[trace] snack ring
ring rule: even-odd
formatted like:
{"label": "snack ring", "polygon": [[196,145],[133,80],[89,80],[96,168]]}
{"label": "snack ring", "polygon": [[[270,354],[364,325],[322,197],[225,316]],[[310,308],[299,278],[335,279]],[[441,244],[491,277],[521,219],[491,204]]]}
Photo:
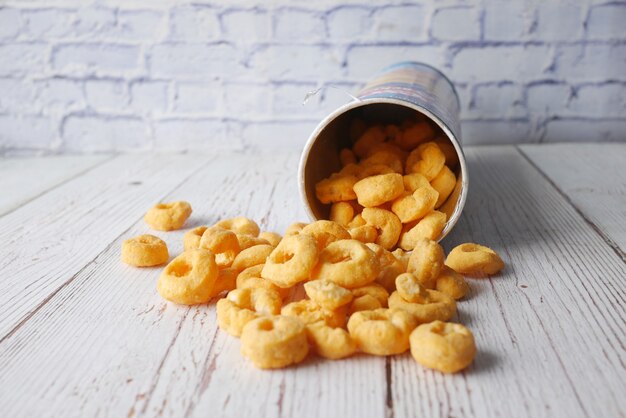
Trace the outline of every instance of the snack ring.
{"label": "snack ring", "polygon": [[183,201],[175,201],[177,202],[165,203],[159,203],[148,210],[144,217],[145,222],[153,229],[157,230],[166,231],[180,229],[192,213],[191,205],[187,202]]}
{"label": "snack ring", "polygon": [[437,240],[444,228],[446,223],[446,215],[443,213],[435,210],[431,212],[419,221],[406,224],[402,228],[402,232],[399,241],[399,246],[404,250],[413,250],[417,242],[421,238],[427,238],[431,240]]}
{"label": "snack ring", "polygon": [[282,239],[281,235],[277,233],[266,231],[259,233],[258,239],[265,239],[268,243],[274,247],[276,247]]}
{"label": "snack ring", "polygon": [[434,130],[427,121],[423,121],[414,124],[404,129],[401,135],[396,136],[395,143],[403,149],[409,151],[430,138],[434,135]]}
{"label": "snack ring", "polygon": [[388,300],[389,308],[403,310],[414,316],[418,323],[425,323],[437,320],[448,321],[456,312],[456,303],[451,297],[441,292],[426,289],[427,296],[425,303],[413,303],[403,300],[398,291],[392,293]]}
{"label": "snack ring", "polygon": [[274,247],[268,244],[258,245],[250,247],[238,253],[231,266],[238,271],[242,271],[250,267],[261,264],[264,264],[267,258],[274,249]]}
{"label": "snack ring", "polygon": [[319,262],[311,274],[311,278],[316,279],[324,279],[329,280],[341,286],[349,289],[366,285],[375,280],[380,270],[380,265],[375,253],[368,248],[365,244],[355,240],[340,240],[330,244],[319,254]]}
{"label": "snack ring", "polygon": [[316,195],[320,202],[324,204],[341,201],[346,201],[356,199],[356,195],[353,189],[355,183],[360,179],[355,175],[332,174],[329,178],[322,180],[315,185]]}
{"label": "snack ring", "polygon": [[317,262],[319,254],[316,241],[313,237],[303,234],[285,236],[278,246],[272,251],[265,264],[261,273],[261,277],[270,281],[279,287],[287,288],[308,279],[311,271]]}
{"label": "snack ring", "polygon": [[236,288],[240,289],[243,288],[262,288],[271,289],[277,291],[284,300],[290,294],[290,288],[281,288],[277,286],[270,281],[261,277],[261,272],[264,266],[263,264],[250,267],[242,271],[237,275],[236,284]]}
{"label": "snack ring", "polygon": [[373,310],[383,308],[379,300],[370,295],[366,294],[361,296],[354,298],[349,306],[348,312],[348,316],[352,315],[356,312]]}
{"label": "snack ring", "polygon": [[406,171],[409,173],[419,173],[425,176],[430,181],[436,177],[445,165],[445,156],[435,142],[427,142],[419,146],[413,151],[409,155],[406,162]]}
{"label": "snack ring", "polygon": [[418,326],[410,335],[410,341],[411,353],[414,359],[423,366],[446,373],[455,373],[467,367],[473,360],[476,354],[476,348],[474,339],[471,331],[462,325],[451,323],[446,323],[439,321],[434,322]]}
{"label": "snack ring", "polygon": [[380,174],[364,178],[354,184],[354,190],[359,204],[367,208],[379,206],[386,202],[394,200],[403,193],[404,187],[402,175],[397,173],[392,173],[388,174]]}
{"label": "snack ring", "polygon": [[304,289],[308,297],[315,303],[323,308],[333,311],[349,303],[353,298],[353,293],[329,280],[312,280],[304,284]]}
{"label": "snack ring", "polygon": [[247,323],[259,317],[257,313],[252,310],[244,308],[240,308],[237,304],[226,298],[223,298],[217,301],[216,307],[217,321],[220,329],[235,337],[241,336],[243,328]]}
{"label": "snack ring", "polygon": [[389,150],[382,149],[369,153],[367,157],[359,163],[363,166],[382,164],[390,168],[393,172],[403,174],[403,165],[401,157],[397,154]]}
{"label": "snack ring", "polygon": [[388,292],[395,290],[395,278],[406,271],[406,268],[402,262],[395,257],[392,253],[378,245],[379,244],[368,243],[367,246],[375,252],[379,260],[381,267],[380,272],[375,282],[384,288]]}
{"label": "snack ring", "polygon": [[218,268],[215,262],[215,257],[211,252],[204,249],[192,249],[184,252],[172,260],[165,268],[161,274],[157,283],[157,291],[164,298],[170,301],[181,304],[189,305],[205,303],[211,299],[216,293],[215,285],[218,275]]}
{"label": "snack ring", "polygon": [[256,222],[248,218],[240,216],[238,217],[227,219],[222,220],[216,223],[214,226],[220,227],[234,232],[238,234],[244,234],[251,235],[255,237],[259,236],[260,228]]}
{"label": "snack ring", "polygon": [[317,322],[306,326],[306,331],[308,340],[314,352],[323,357],[331,360],[345,358],[353,354],[356,350],[356,345],[347,331],[342,328],[332,328],[322,322]]}
{"label": "snack ring", "polygon": [[387,291],[384,287],[380,285],[375,283],[371,283],[371,284],[352,289],[351,291],[353,295],[354,299],[356,299],[366,295],[371,297],[378,301],[380,307],[387,307],[387,302],[389,295]]}
{"label": "snack ring", "polygon": [[267,240],[259,237],[255,237],[249,234],[245,234],[235,233],[239,244],[240,251],[244,250],[251,247],[259,245],[268,245],[269,243]]}
{"label": "snack ring", "polygon": [[261,317],[247,323],[243,330],[241,337],[241,354],[250,359],[255,366],[264,369],[282,368],[300,362],[307,356],[309,348],[304,325],[296,319],[278,315],[269,317]]}
{"label": "snack ring", "polygon": [[429,297],[426,289],[412,273],[404,273],[397,276],[395,280],[396,290],[403,300],[414,303],[427,303]]}
{"label": "snack ring", "polygon": [[387,309],[383,308],[369,311],[360,311],[355,313],[350,317],[347,327],[352,338],[353,338],[360,350],[366,353],[377,355],[388,355],[399,354],[405,351],[409,348],[409,335],[417,325],[415,318],[410,314],[401,310]]}
{"label": "snack ring", "polygon": [[342,307],[332,311],[321,307],[311,300],[303,299],[303,300],[292,302],[282,307],[281,315],[297,318],[305,324],[312,324],[320,321],[333,328],[344,326],[346,321],[346,310]]}
{"label": "snack ring", "polygon": [[351,238],[359,241],[363,243],[374,243],[378,236],[378,230],[374,226],[370,225],[363,225],[357,227],[351,228],[349,231]]}
{"label": "snack ring", "polygon": [[469,291],[469,285],[462,275],[461,275],[450,268],[444,265],[440,274],[436,282],[436,290],[446,294],[456,300],[463,298]]}
{"label": "snack ring", "polygon": [[422,238],[417,241],[408,263],[407,272],[412,273],[422,285],[428,289],[434,289],[436,286],[436,281],[444,264],[445,255],[442,247],[436,242],[426,238]]}
{"label": "snack ring", "polygon": [[472,243],[466,243],[458,246],[451,250],[444,263],[458,273],[469,276],[476,277],[483,277],[487,275],[492,275],[504,268],[504,263],[497,253],[488,247]]}
{"label": "snack ring", "polygon": [[426,177],[419,173],[410,173],[412,174],[407,174],[403,176],[403,182],[405,190],[412,193],[419,188],[426,186],[430,186],[430,183]]}
{"label": "snack ring", "polygon": [[384,209],[374,208],[364,208],[361,215],[368,225],[374,226],[378,232],[378,236],[375,243],[388,250],[394,247],[398,241],[402,229],[402,225],[398,217],[392,212]]}
{"label": "snack ring", "polygon": [[121,254],[121,260],[129,265],[137,267],[149,267],[163,264],[167,262],[169,257],[168,249],[166,244],[163,240],[153,235],[146,234],[125,240],[122,245]]}
{"label": "snack ring", "polygon": [[351,237],[348,231],[341,225],[335,222],[327,220],[319,220],[314,222],[313,222],[303,228],[299,233],[302,234],[311,236],[316,240],[318,248],[320,251],[333,242],[343,239],[350,239]]}
{"label": "snack ring", "polygon": [[456,185],[456,177],[452,171],[446,166],[444,166],[438,175],[431,181],[431,185],[438,193],[438,197],[434,206],[435,209],[441,207],[448,198],[454,189]]}
{"label": "snack ring", "polygon": [[422,218],[427,214],[434,209],[439,195],[437,191],[429,184],[426,186],[420,187],[411,194],[405,194],[394,200],[391,206],[391,211],[396,214],[402,223],[408,223]]}
{"label": "snack ring", "polygon": [[215,254],[215,261],[219,267],[229,267],[232,263],[239,252],[240,251],[239,242],[235,233],[229,230],[219,227],[214,226],[214,227],[209,228],[204,232],[200,241],[200,247],[208,250]]}
{"label": "snack ring", "polygon": [[203,234],[208,228],[207,226],[199,226],[188,231],[184,234],[183,239],[183,247],[185,251],[187,250],[200,248],[200,244],[201,238]]}
{"label": "snack ring", "polygon": [[361,158],[365,157],[371,148],[377,144],[385,142],[386,135],[384,127],[381,125],[375,125],[366,129],[363,133],[354,144],[353,150],[356,155]]}
{"label": "snack ring", "polygon": [[276,291],[270,289],[260,288],[245,288],[243,289],[236,289],[228,293],[227,298],[218,300],[217,307],[217,317],[219,327],[230,334],[237,337],[241,335],[244,326],[250,321],[262,315],[274,315],[279,313],[282,302],[281,298]]}
{"label": "snack ring", "polygon": [[346,202],[336,202],[331,206],[329,219],[334,222],[335,222],[344,227],[346,227],[354,217],[354,207],[350,203]]}

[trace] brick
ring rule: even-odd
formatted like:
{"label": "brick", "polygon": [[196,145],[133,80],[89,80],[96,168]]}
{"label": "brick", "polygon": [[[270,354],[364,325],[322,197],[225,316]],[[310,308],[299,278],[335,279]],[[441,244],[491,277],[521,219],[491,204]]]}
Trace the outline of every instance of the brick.
{"label": "brick", "polygon": [[4,8],[0,8],[0,40],[14,38],[20,31],[22,24],[20,14],[17,9]]}
{"label": "brick", "polygon": [[170,38],[174,40],[203,41],[216,39],[219,35],[219,21],[215,10],[211,8],[202,6],[187,6],[175,8],[171,11],[170,20]]}
{"label": "brick", "polygon": [[221,17],[222,29],[225,38],[239,42],[251,43],[267,41],[270,37],[271,29],[271,20],[268,11],[257,9],[251,10],[240,10],[226,11]]}
{"label": "brick", "polygon": [[43,149],[49,148],[55,139],[54,128],[48,118],[40,116],[30,116],[0,115],[0,148]]}
{"label": "brick", "polygon": [[230,150],[240,150],[244,148],[241,134],[235,131],[228,123],[221,120],[213,119],[166,119],[164,120],[155,121],[154,125],[155,145],[155,150],[181,152],[197,150],[202,151],[220,152]]}
{"label": "brick", "polygon": [[0,78],[0,112],[4,112],[9,113],[13,112],[34,111],[35,107],[34,98],[35,100],[35,87],[31,81],[22,79]]}
{"label": "brick", "polygon": [[305,81],[314,80],[326,80],[335,78],[340,76],[342,72],[341,60],[342,58],[336,50],[327,46],[313,46],[277,45],[263,48],[255,52],[250,60],[251,69],[257,73],[265,74],[274,79],[293,79]]}
{"label": "brick", "polygon": [[542,76],[548,69],[552,60],[551,50],[546,46],[538,46],[530,45],[527,46],[468,47],[460,50],[453,59],[451,77],[456,81],[468,81],[531,80]]}
{"label": "brick", "polygon": [[594,120],[586,119],[559,119],[548,121],[545,128],[544,141],[549,142],[571,142],[626,141],[626,120],[622,119],[615,119],[611,120],[603,119]]}
{"label": "brick", "polygon": [[364,81],[370,79],[383,68],[395,63],[402,61],[418,61],[427,63],[439,68],[443,67],[445,57],[442,48],[438,46],[425,45],[421,46],[382,46],[355,46],[349,49],[347,56],[347,61],[348,77]]}
{"label": "brick", "polygon": [[149,41],[157,39],[162,39],[165,35],[167,30],[163,13],[145,10],[134,10],[130,11],[119,11],[118,13],[115,27],[111,28],[107,36],[114,37],[117,39],[137,41]]}
{"label": "brick", "polygon": [[463,145],[486,145],[513,144],[521,142],[538,142],[539,139],[531,133],[530,123],[526,121],[478,120],[462,120]]}
{"label": "brick", "polygon": [[531,2],[492,2],[485,8],[484,25],[484,40],[507,41],[518,41],[524,38],[528,33],[534,21],[535,12]]}
{"label": "brick", "polygon": [[204,78],[219,75],[235,76],[243,71],[242,67],[239,62],[239,57],[237,49],[227,43],[207,44],[196,44],[178,43],[157,45],[152,48],[149,60],[149,68],[152,75],[169,77],[182,76],[194,76]]}
{"label": "brick", "polygon": [[71,152],[101,152],[143,150],[149,149],[148,125],[141,118],[131,117],[107,117],[99,115],[85,115],[79,114],[67,116],[62,126],[62,135],[64,142],[64,150]]}
{"label": "brick", "polygon": [[90,43],[84,44],[62,44],[53,49],[52,58],[52,66],[55,70],[75,74],[89,73],[90,74],[115,74],[137,69],[139,65],[140,48],[136,46],[114,44]]}
{"label": "brick", "polygon": [[453,8],[438,9],[434,13],[431,22],[431,37],[438,40],[457,41],[480,40],[481,32],[479,17],[479,11],[471,7],[457,7]]}
{"label": "brick", "polygon": [[554,67],[554,73],[558,78],[571,80],[592,81],[604,81],[608,79],[621,80],[626,80],[626,73],[623,69],[626,62],[626,45],[622,44],[609,45],[597,44],[590,44],[586,45],[581,45],[561,46],[557,51]]}
{"label": "brick", "polygon": [[360,40],[364,38],[368,38],[371,33],[373,24],[372,13],[372,9],[358,6],[341,6],[329,12],[326,18],[327,32],[330,39],[343,41],[348,40]]}
{"label": "brick", "polygon": [[317,124],[317,121],[283,121],[279,122],[255,122],[247,124],[243,130],[242,136],[245,140],[246,148],[256,152],[261,151],[265,152],[269,151],[286,152],[301,152],[307,139]]}
{"label": "brick", "polygon": [[224,108],[228,115],[233,115],[235,118],[243,115],[247,118],[251,116],[264,115],[268,114],[271,95],[271,89],[266,85],[243,83],[228,83],[223,87],[224,95]]}
{"label": "brick", "polygon": [[177,85],[175,95],[173,101],[173,111],[179,113],[215,113],[221,101],[222,90],[221,85],[215,82],[186,82],[188,83],[180,82]]}
{"label": "brick", "polygon": [[568,109],[569,113],[581,116],[596,117],[613,117],[626,119],[626,84],[620,83],[607,82],[599,85],[586,85],[579,87],[569,104]]}
{"label": "brick", "polygon": [[96,38],[105,33],[115,26],[115,10],[95,7],[82,7],[77,9],[72,19],[70,32],[72,36],[86,38]]}
{"label": "brick", "polygon": [[416,5],[402,5],[398,6],[389,6],[376,10],[374,14],[374,38],[380,41],[395,41],[412,42],[423,41],[427,39],[426,24],[426,13],[423,6]]}
{"label": "brick", "polygon": [[59,78],[52,78],[37,82],[39,93],[37,99],[37,104],[47,111],[58,109],[63,110],[76,110],[85,108],[85,99],[83,89],[82,81],[78,80]]}
{"label": "brick", "polygon": [[0,76],[20,75],[27,74],[32,75],[42,73],[45,68],[45,64],[46,46],[42,44],[5,44],[0,46]]}
{"label": "brick", "polygon": [[25,27],[22,35],[29,39],[48,40],[54,38],[59,38],[69,35],[72,29],[72,23],[74,14],[69,10],[53,9],[30,9],[28,10],[22,10],[21,14]]}
{"label": "brick", "polygon": [[528,109],[531,114],[540,114],[553,115],[561,113],[566,107],[570,99],[572,92],[570,86],[564,83],[547,82],[543,83],[534,84],[527,87],[527,105]]}
{"label": "brick", "polygon": [[493,119],[497,118],[508,119],[512,119],[526,117],[527,113],[523,95],[523,88],[519,85],[508,82],[486,85],[475,86],[469,111],[465,116],[473,118],[480,118]]}
{"label": "brick", "polygon": [[626,4],[614,4],[598,5],[594,6],[590,9],[587,21],[587,38],[592,39],[610,40],[615,39],[626,40]]}
{"label": "brick", "polygon": [[116,80],[87,80],[85,83],[85,91],[87,103],[89,107],[97,111],[114,111],[126,108],[130,100],[127,86],[124,81]]}
{"label": "brick", "polygon": [[564,40],[568,41],[581,39],[584,29],[583,21],[585,16],[583,14],[584,6],[581,2],[540,2],[537,7],[537,21],[534,29],[530,34],[530,38],[542,41],[551,41]]}
{"label": "brick", "polygon": [[153,112],[165,112],[168,106],[168,83],[161,81],[148,81],[142,80],[138,81],[132,82],[130,86],[130,108],[141,114]]}
{"label": "brick", "polygon": [[274,38],[279,41],[296,42],[309,42],[323,39],[325,35],[325,31],[324,24],[321,13],[317,12],[297,9],[284,9],[277,11],[274,17]]}

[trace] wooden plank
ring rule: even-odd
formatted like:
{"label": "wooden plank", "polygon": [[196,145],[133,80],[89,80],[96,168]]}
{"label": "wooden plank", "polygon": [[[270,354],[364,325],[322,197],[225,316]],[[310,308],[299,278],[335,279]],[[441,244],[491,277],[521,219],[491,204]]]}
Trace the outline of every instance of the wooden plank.
{"label": "wooden plank", "polygon": [[17,208],[27,202],[64,182],[84,173],[98,164],[112,157],[110,156],[96,155],[98,156],[61,156],[26,158],[0,158],[0,216]]}
{"label": "wooden plank", "polygon": [[0,218],[0,272],[0,340],[30,315],[55,292],[69,281],[119,235],[140,218],[143,212],[207,161],[205,157],[173,156],[144,156],[128,155],[118,157],[96,168],[86,175],[78,177],[14,211]]}
{"label": "wooden plank", "polygon": [[522,151],[545,176],[582,212],[583,216],[596,226],[615,248],[623,254],[626,250],[626,175],[624,171],[626,167],[626,143],[602,143],[598,144],[566,144],[524,145],[519,147]]}
{"label": "wooden plank", "polygon": [[459,303],[459,320],[473,330],[479,350],[475,363],[462,374],[448,376],[422,369],[407,355],[391,359],[392,393],[395,416],[463,416],[468,417],[513,416],[620,416],[626,409],[623,391],[626,381],[626,327],[625,323],[626,267],[621,259],[542,176],[514,148],[480,147],[467,150],[470,176],[469,199],[460,222],[444,244],[448,250],[461,242],[477,242],[491,246],[503,256],[508,265],[503,274],[493,278],[471,280],[472,293],[468,300]]}

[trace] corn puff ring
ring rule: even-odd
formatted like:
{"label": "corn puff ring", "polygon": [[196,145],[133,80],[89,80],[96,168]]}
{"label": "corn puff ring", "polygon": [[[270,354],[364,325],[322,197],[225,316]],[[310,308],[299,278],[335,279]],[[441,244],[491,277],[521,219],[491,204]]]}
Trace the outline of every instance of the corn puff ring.
{"label": "corn puff ring", "polygon": [[352,316],[354,313],[362,311],[368,311],[383,308],[379,300],[370,295],[366,294],[353,299],[353,300],[348,309],[348,316]]}
{"label": "corn puff ring", "polygon": [[350,289],[366,285],[374,281],[380,271],[380,264],[374,252],[369,249],[365,244],[355,240],[341,240],[329,244],[325,249],[320,252],[319,258],[319,262],[311,274],[311,278],[316,279],[324,279],[329,280],[343,287]]}
{"label": "corn puff ring", "polygon": [[313,222],[303,228],[300,234],[309,235],[315,239],[319,250],[321,250],[333,242],[343,239],[350,239],[351,237],[348,231],[342,226],[336,222],[325,220],[320,220]]}
{"label": "corn puff ring", "polygon": [[291,288],[281,288],[275,285],[271,281],[261,278],[261,272],[264,265],[259,265],[253,266],[244,270],[237,275],[236,284],[236,288],[240,289],[245,288],[262,288],[271,289],[277,291],[283,300],[289,295]]}
{"label": "corn puff ring", "polygon": [[249,267],[243,270],[238,274],[237,279],[241,278],[243,279],[252,277],[261,278],[261,272],[263,268],[264,264],[259,264],[261,265],[257,265]]}
{"label": "corn puff ring", "polygon": [[389,308],[403,310],[414,316],[419,323],[424,323],[431,322],[435,320],[448,321],[456,312],[456,303],[453,298],[441,292],[427,289],[426,303],[414,303],[404,300],[397,291],[392,293],[388,300]]}
{"label": "corn puff ring", "polygon": [[306,326],[307,338],[314,352],[320,356],[332,360],[344,358],[348,357],[356,351],[356,345],[347,331],[341,328],[332,328],[322,322],[317,322]]}
{"label": "corn puff ring", "polygon": [[245,325],[241,337],[241,352],[243,356],[249,358],[256,367],[264,369],[270,369],[281,368],[301,362],[307,356],[309,348],[304,325],[296,319],[282,316],[256,318]]}
{"label": "corn puff ring", "polygon": [[162,272],[157,283],[157,291],[163,298],[176,303],[188,305],[199,304],[207,302],[216,295],[215,285],[218,275],[218,268],[215,262],[215,257],[211,252],[204,249],[192,249],[184,252],[172,260],[165,268]]}
{"label": "corn puff ring", "polygon": [[175,201],[177,202],[165,203],[160,203],[154,206],[145,214],[144,219],[148,226],[154,230],[167,231],[180,229],[192,213],[191,205],[187,202],[183,201]]}
{"label": "corn puff ring", "polygon": [[436,177],[444,166],[445,164],[445,155],[434,142],[429,142],[421,145],[409,154],[406,164],[406,173],[413,173],[417,172],[422,174],[430,181]]}
{"label": "corn puff ring", "polygon": [[287,288],[308,279],[311,271],[317,263],[319,254],[315,238],[304,234],[286,236],[268,257],[261,273],[261,277],[270,281],[279,287]]}
{"label": "corn puff ring", "polygon": [[164,264],[168,261],[169,257],[168,249],[166,243],[156,236],[145,234],[124,241],[122,245],[121,254],[121,260],[127,264],[137,267],[149,267]]}
{"label": "corn puff ring", "polygon": [[453,172],[446,166],[444,166],[438,175],[431,181],[431,185],[438,193],[438,198],[434,207],[435,208],[440,208],[448,198],[454,189],[456,185],[456,178]]}
{"label": "corn puff ring", "polygon": [[419,188],[426,186],[430,186],[430,183],[427,178],[423,175],[419,173],[410,173],[412,174],[407,174],[403,176],[403,182],[405,190],[412,193]]}
{"label": "corn puff ring", "polygon": [[357,162],[356,157],[353,151],[347,148],[340,149],[339,158],[342,166],[345,166],[349,164],[354,164]]}
{"label": "corn puff ring", "polygon": [[418,326],[410,335],[410,342],[411,354],[416,361],[426,367],[446,373],[455,373],[470,365],[476,354],[476,345],[471,331],[462,325],[438,321]]}
{"label": "corn puff ring", "polygon": [[329,220],[335,222],[344,227],[346,227],[354,217],[354,208],[350,203],[346,202],[336,202],[331,205]]}
{"label": "corn puff ring", "polygon": [[394,247],[398,241],[402,228],[402,224],[396,215],[392,212],[384,209],[376,208],[364,208],[364,209],[361,215],[368,225],[374,226],[378,231],[378,236],[375,242],[379,245],[388,250]]}
{"label": "corn puff ring", "polygon": [[428,289],[434,289],[436,285],[436,281],[444,264],[445,255],[442,247],[437,242],[424,238],[418,239],[409,260],[407,271],[415,276],[420,283]]}
{"label": "corn puff ring", "polygon": [[395,154],[389,151],[384,150],[380,150],[372,153],[366,158],[360,162],[360,165],[364,167],[370,165],[376,165],[381,164],[386,166],[390,168],[394,172],[402,174],[404,170],[403,167],[402,159]]}
{"label": "corn puff ring", "polygon": [[495,274],[504,268],[504,263],[497,253],[488,247],[472,243],[466,243],[458,246],[451,250],[446,259],[445,264],[458,273],[473,277],[483,277]]}
{"label": "corn puff ring", "polygon": [[387,301],[389,297],[389,294],[383,286],[373,283],[368,285],[359,287],[357,288],[351,289],[354,299],[367,295],[377,300],[381,307],[387,307]]}
{"label": "corn puff ring", "polygon": [[399,245],[404,251],[413,250],[418,240],[422,238],[426,238],[432,240],[437,240],[445,226],[446,220],[446,215],[443,213],[435,210],[431,212],[419,221],[410,223],[403,226],[399,241]]}
{"label": "corn puff ring", "polygon": [[413,316],[405,311],[381,308],[381,309],[355,312],[350,318],[347,325],[348,330],[351,336],[360,350],[366,353],[377,355],[390,355],[404,353],[409,347],[409,335],[417,325],[417,322]]}
{"label": "corn puff ring", "polygon": [[219,300],[216,307],[217,313],[218,326],[223,330],[236,337],[240,336],[245,325],[249,322],[257,318],[261,315],[274,315],[279,313],[282,302],[278,293],[271,289],[259,288],[245,288],[243,289],[236,289],[228,293],[227,298]]}
{"label": "corn puff ring", "polygon": [[353,298],[352,292],[344,288],[329,280],[313,280],[304,284],[304,289],[308,297],[315,303],[323,308],[333,311],[349,303]]}
{"label": "corn puff ring", "polygon": [[397,276],[395,282],[397,292],[403,300],[413,303],[427,303],[429,295],[428,296],[427,290],[417,279],[412,273],[404,273]]}
{"label": "corn puff ring", "polygon": [[381,205],[386,202],[393,200],[403,193],[404,189],[402,175],[395,173],[371,176],[363,179],[354,184],[354,190],[359,204],[367,208]]}
{"label": "corn puff ring", "polygon": [[381,125],[374,125],[365,130],[365,131],[354,144],[353,149],[354,152],[358,157],[363,158],[374,145],[384,142],[386,137],[385,128]]}
{"label": "corn puff ring", "polygon": [[250,267],[261,264],[264,264],[268,256],[274,249],[274,247],[268,244],[263,245],[258,245],[251,247],[239,252],[232,263],[231,267],[238,271],[242,271]]}
{"label": "corn puff ring", "polygon": [[191,249],[195,249],[200,248],[200,241],[203,234],[208,228],[207,226],[199,226],[188,231],[184,234],[183,239],[183,247],[185,251]]}
{"label": "corn puff ring", "polygon": [[242,251],[251,247],[259,245],[266,245],[271,244],[267,240],[260,237],[255,237],[249,234],[245,234],[235,233],[238,241],[240,250]]}
{"label": "corn puff ring", "polygon": [[316,195],[320,202],[324,204],[355,199],[356,195],[353,189],[355,183],[360,179],[355,175],[349,175],[335,174],[330,177],[322,180],[315,185]]}
{"label": "corn puff ring", "polygon": [[239,252],[240,251],[239,242],[235,233],[229,230],[214,226],[214,227],[209,228],[204,232],[200,241],[200,247],[208,250],[215,254],[215,261],[219,267],[229,267],[232,263]]}
{"label": "corn puff ring", "polygon": [[456,300],[463,298],[469,291],[469,285],[463,276],[446,266],[444,266],[436,282],[436,290],[446,294]]}
{"label": "corn puff ring", "polygon": [[240,337],[245,325],[255,319],[259,318],[259,314],[247,308],[240,308],[237,304],[226,298],[221,298],[216,305],[216,313],[218,325],[220,329],[235,337]]}
{"label": "corn puff ring", "polygon": [[258,224],[254,221],[248,218],[241,216],[233,218],[224,219],[216,223],[214,226],[220,227],[234,232],[238,234],[244,234],[251,235],[254,237],[258,237],[260,230]]}
{"label": "corn puff ring", "polygon": [[349,231],[351,238],[359,241],[363,243],[374,243],[378,237],[378,230],[374,226],[370,225],[364,225],[359,227],[351,228]]}
{"label": "corn puff ring", "polygon": [[421,187],[416,190],[411,194],[406,194],[393,201],[391,207],[391,211],[399,218],[402,223],[408,223],[422,218],[435,208],[439,194],[430,184],[429,185]]}
{"label": "corn puff ring", "polygon": [[268,242],[268,243],[274,247],[276,247],[281,240],[282,240],[282,236],[280,234],[272,232],[266,231],[264,231],[259,234],[258,239],[263,239]]}
{"label": "corn puff ring", "polygon": [[346,320],[346,312],[345,305],[335,310],[328,310],[316,304],[313,300],[303,299],[303,300],[292,302],[282,307],[281,315],[297,318],[305,324],[312,324],[320,321],[334,328],[345,326]]}
{"label": "corn puff ring", "polygon": [[429,139],[434,135],[434,131],[430,124],[424,121],[415,124],[404,129],[402,133],[395,138],[395,143],[403,149],[409,151],[413,149],[423,142]]}
{"label": "corn puff ring", "polygon": [[214,292],[216,296],[217,295],[225,291],[230,291],[236,289],[236,280],[238,275],[238,271],[234,269],[229,267],[230,268],[223,268],[218,270],[218,276],[216,280]]}
{"label": "corn puff ring", "polygon": [[445,156],[445,164],[450,167],[454,167],[458,164],[459,160],[456,150],[448,138],[442,136],[433,140],[439,147]]}
{"label": "corn puff ring", "polygon": [[285,232],[285,236],[292,235],[296,235],[300,233],[302,229],[308,225],[307,223],[297,222],[295,223],[294,223],[289,226],[288,227]]}
{"label": "corn puff ring", "polygon": [[365,164],[359,165],[359,169],[358,176],[359,180],[370,177],[379,175],[392,174],[397,174],[393,169],[386,165],[382,164]]}

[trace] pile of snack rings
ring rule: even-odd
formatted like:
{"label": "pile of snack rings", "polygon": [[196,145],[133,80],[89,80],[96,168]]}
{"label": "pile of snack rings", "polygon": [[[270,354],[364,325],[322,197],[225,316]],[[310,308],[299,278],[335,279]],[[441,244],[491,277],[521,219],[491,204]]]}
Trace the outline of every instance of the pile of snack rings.
{"label": "pile of snack rings", "polygon": [[[483,277],[497,273],[505,264],[494,251],[478,244],[468,243],[457,246],[447,256],[436,241],[451,210],[445,202],[457,184],[453,169],[457,162],[441,140],[429,141],[434,131],[427,122],[413,120],[400,126],[373,126],[358,133],[353,149],[341,149],[342,170],[319,183],[315,192],[322,203],[332,203],[330,220],[291,224],[282,236],[272,232],[262,232],[254,221],[244,217],[225,219],[213,225],[194,228],[184,234],[184,252],[169,262],[160,275],[156,289],[166,300],[183,305],[203,304],[220,295],[216,308],[219,328],[241,339],[241,353],[257,367],[265,369],[282,368],[303,361],[310,352],[329,359],[341,359],[358,352],[384,356],[410,351],[414,359],[423,366],[447,373],[459,372],[471,363],[477,351],[472,333],[463,325],[447,322],[456,312],[456,302],[468,293],[469,287],[464,276]],[[167,264],[169,257],[166,242],[152,235],[142,235],[125,241],[122,247],[122,261],[138,267]],[[181,229],[193,210],[188,202],[159,203],[147,212],[144,219],[152,229],[165,231]],[[302,289],[307,298],[295,299]]]}

